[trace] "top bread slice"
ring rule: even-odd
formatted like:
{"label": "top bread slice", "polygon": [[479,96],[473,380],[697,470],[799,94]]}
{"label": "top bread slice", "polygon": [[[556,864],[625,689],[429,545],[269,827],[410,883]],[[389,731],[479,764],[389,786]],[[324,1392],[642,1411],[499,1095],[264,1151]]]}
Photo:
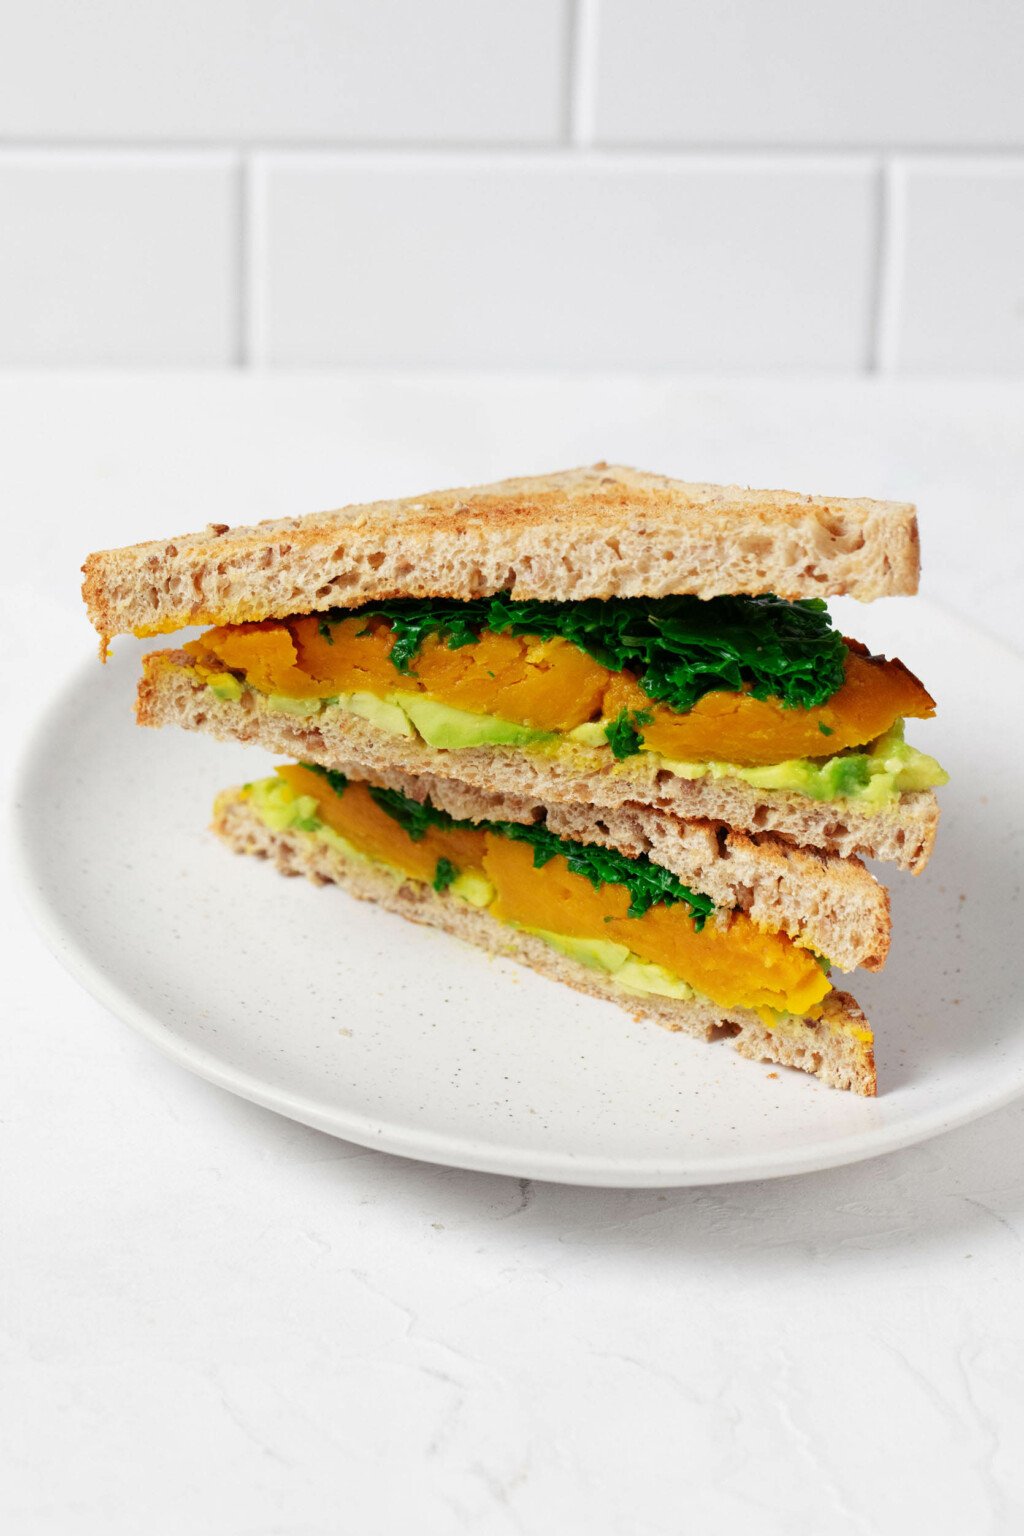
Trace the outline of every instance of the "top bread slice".
{"label": "top bread slice", "polygon": [[919,564],[916,510],[908,503],[820,497],[680,481],[600,462],[590,467],[231,528],[216,522],[197,532],[90,555],[84,566],[83,593],[91,619],[104,641],[121,632],[160,634],[189,625],[277,618],[405,596],[468,600],[511,589],[519,599],[580,600],[588,597],[749,594],[771,592],[789,600],[847,594],[863,601],[917,591]]}

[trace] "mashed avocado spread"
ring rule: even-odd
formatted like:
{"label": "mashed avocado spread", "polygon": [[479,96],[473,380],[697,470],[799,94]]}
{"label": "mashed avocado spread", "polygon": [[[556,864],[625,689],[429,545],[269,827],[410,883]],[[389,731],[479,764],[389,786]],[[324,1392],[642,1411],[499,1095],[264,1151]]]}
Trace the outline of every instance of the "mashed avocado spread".
{"label": "mashed avocado spread", "polygon": [[[915,749],[905,741],[903,720],[863,749],[846,751],[832,757],[795,759],[765,766],[751,766],[715,760],[700,762],[678,761],[644,750],[640,755],[654,771],[666,770],[682,778],[737,778],[759,789],[798,792],[818,801],[851,801],[867,810],[880,809],[904,793],[938,787],[948,782],[948,776],[936,759]],[[310,718],[331,707],[361,717],[390,734],[411,738],[418,735],[431,747],[447,750],[493,745],[511,746],[580,759],[581,771],[594,766],[594,757],[612,764],[614,760],[601,724],[586,724],[564,734],[535,730],[496,717],[459,710],[433,700],[397,692],[384,699],[366,692],[300,700],[272,694],[267,701],[270,710]],[[245,686],[228,673],[210,680],[207,685],[217,698],[235,700]]]}
{"label": "mashed avocado spread", "polygon": [[686,779],[736,777],[758,789],[796,791],[818,801],[850,800],[867,809],[880,808],[902,794],[941,786],[948,782],[948,775],[934,758],[908,745],[903,739],[904,727],[902,720],[863,750],[846,752],[828,759],[797,759],[772,765],[752,767],[721,762],[685,763],[662,759],[662,767]]}

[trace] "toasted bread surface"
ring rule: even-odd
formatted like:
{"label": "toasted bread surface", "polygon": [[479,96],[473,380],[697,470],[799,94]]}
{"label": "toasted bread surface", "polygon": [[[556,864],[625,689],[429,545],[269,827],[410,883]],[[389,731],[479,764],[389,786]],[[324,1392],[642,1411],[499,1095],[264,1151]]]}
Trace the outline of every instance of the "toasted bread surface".
{"label": "toasted bread surface", "polygon": [[483,747],[448,751],[428,746],[418,738],[402,738],[333,706],[308,719],[273,711],[264,697],[248,689],[237,702],[219,701],[201,681],[184,651],[163,651],[146,656],[137,698],[137,718],[144,725],[174,724],[260,745],[273,752],[335,768],[358,762],[371,774],[397,772],[457,781],[491,795],[508,796],[538,807],[588,805],[602,810],[636,803],[687,821],[711,821],[755,836],[769,833],[790,844],[831,855],[878,859],[918,873],[931,855],[938,819],[938,805],[931,791],[903,795],[882,810],[866,810],[849,801],[815,801],[796,792],[759,790],[732,778],[686,780],[658,766],[659,760],[642,754],[618,764],[582,749],[569,760],[513,748]]}
{"label": "toasted bread surface", "polygon": [[331,847],[304,833],[269,831],[237,791],[220,795],[215,809],[214,830],[234,851],[272,859],[283,874],[306,876],[316,884],[336,883],[360,899],[373,901],[416,922],[442,929],[493,953],[507,955],[554,980],[561,981],[588,995],[615,1002],[635,1016],[648,1018],[668,1029],[706,1040],[730,1038],[734,1047],[746,1057],[794,1067],[812,1074],[830,1086],[870,1096],[877,1092],[872,1033],[859,1007],[847,993],[830,992],[818,1019],[787,1019],[769,1030],[757,1015],[745,1009],[724,1010],[703,999],[687,1001],[626,993],[603,975],[558,953],[542,940],[499,923],[488,914],[385,869],[347,860]]}
{"label": "toasted bread surface", "polygon": [[92,621],[104,641],[121,632],[163,633],[195,623],[226,623],[312,612],[405,596],[467,600],[510,589],[521,599],[578,600],[585,597],[748,594],[771,592],[788,599],[847,594],[862,600],[917,591],[919,564],[916,510],[908,503],[807,495],[687,482],[602,463],[591,467],[356,506],[248,526],[208,525],[204,530],[92,554],[84,565],[83,595]]}

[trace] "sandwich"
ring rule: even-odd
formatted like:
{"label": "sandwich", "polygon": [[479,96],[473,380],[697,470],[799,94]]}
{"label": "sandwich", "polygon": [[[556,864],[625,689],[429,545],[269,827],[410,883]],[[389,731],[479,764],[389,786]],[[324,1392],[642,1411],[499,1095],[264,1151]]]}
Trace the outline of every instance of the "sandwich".
{"label": "sandwich", "polygon": [[743,1053],[806,1068],[833,1085],[874,1092],[871,1031],[853,1000],[832,988],[830,968],[880,967],[889,943],[888,896],[861,863],[867,856],[919,873],[934,846],[942,768],[904,739],[904,720],[931,718],[935,703],[914,674],[838,633],[823,599],[844,592],[865,601],[917,590],[918,533],[911,505],[689,484],[601,464],[592,468],[233,529],[217,523],[198,533],[90,556],[82,589],[104,651],[116,633],[158,635],[200,623],[201,636],[145,657],[136,708],[141,725],[176,724],[255,744],[293,760],[273,776],[219,797],[214,827],[229,844],[523,960],[550,975],[688,1033],[729,1036]]}

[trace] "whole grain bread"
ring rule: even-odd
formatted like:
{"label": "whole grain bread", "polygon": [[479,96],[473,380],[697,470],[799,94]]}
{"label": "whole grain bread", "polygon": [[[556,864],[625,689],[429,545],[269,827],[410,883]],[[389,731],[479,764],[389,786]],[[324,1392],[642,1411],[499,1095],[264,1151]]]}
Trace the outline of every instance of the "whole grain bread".
{"label": "whole grain bread", "polygon": [[577,600],[589,597],[775,593],[788,599],[847,594],[862,600],[917,591],[919,559],[915,508],[907,503],[817,496],[695,483],[600,463],[591,467],[362,505],[248,526],[208,525],[204,530],[92,554],[84,564],[83,597],[103,642],[121,632],[163,633],[195,623],[226,623],[311,612],[405,596],[468,600],[508,589],[521,599]]}
{"label": "whole grain bread", "polygon": [[869,1096],[877,1092],[872,1034],[861,1011],[848,993],[830,992],[819,1019],[790,1019],[769,1030],[755,1013],[742,1008],[725,1010],[706,1000],[686,1001],[625,993],[600,973],[559,954],[541,940],[500,923],[487,914],[449,896],[438,895],[429,887],[362,863],[357,865],[317,839],[297,832],[271,832],[237,791],[226,791],[216,802],[213,829],[234,851],[272,859],[284,875],[304,875],[316,884],[337,883],[359,899],[372,901],[411,920],[440,929],[491,952],[509,956],[539,972],[591,996],[615,1002],[636,1017],[648,1018],[668,1029],[705,1040],[730,1038],[735,1049],[748,1058],[797,1068],[816,1076],[827,1085]]}
{"label": "whole grain bread", "polygon": [[448,751],[430,747],[420,739],[399,737],[333,705],[305,719],[271,710],[265,697],[247,688],[237,702],[219,701],[201,681],[184,651],[162,651],[145,657],[136,706],[139,724],[154,726],[172,724],[262,746],[275,753],[335,768],[357,762],[375,776],[395,771],[438,780],[455,780],[488,794],[511,797],[531,807],[588,805],[603,811],[633,802],[684,820],[720,823],[751,835],[770,833],[788,843],[829,855],[878,859],[919,873],[933,848],[939,808],[931,791],[904,794],[882,810],[865,810],[852,801],[818,802],[796,792],[758,790],[735,778],[687,780],[660,767],[656,755],[639,754],[620,763],[581,747],[566,758],[510,748],[484,747]]}

